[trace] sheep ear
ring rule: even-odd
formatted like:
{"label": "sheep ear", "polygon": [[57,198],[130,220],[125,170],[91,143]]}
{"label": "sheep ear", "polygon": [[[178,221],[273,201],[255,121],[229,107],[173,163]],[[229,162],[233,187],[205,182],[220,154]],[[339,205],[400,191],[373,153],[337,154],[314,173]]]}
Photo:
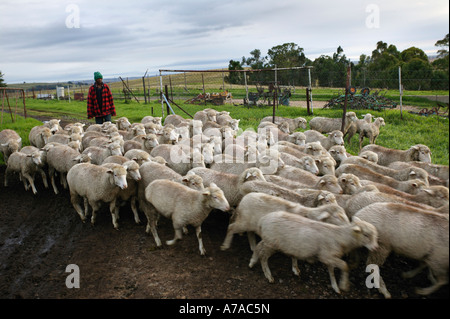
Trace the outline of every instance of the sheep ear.
{"label": "sheep ear", "polygon": [[413,176],[416,175],[415,171],[414,170],[409,173],[410,177],[412,174]]}
{"label": "sheep ear", "polygon": [[354,233],[358,234],[362,232],[361,228],[358,226],[353,226],[352,229]]}
{"label": "sheep ear", "polygon": [[323,221],[331,216],[330,215],[328,212],[324,212],[322,213],[318,216],[318,220],[321,221]]}
{"label": "sheep ear", "polygon": [[346,178],[341,178],[341,180],[344,184],[345,183],[347,182]]}
{"label": "sheep ear", "polygon": [[324,196],[320,194],[321,195],[318,195],[317,199],[319,200],[323,200],[325,197]]}
{"label": "sheep ear", "polygon": [[1,144],[2,147],[7,147],[9,145],[9,141],[8,143]]}
{"label": "sheep ear", "polygon": [[109,174],[113,174],[114,173],[112,169],[108,169],[106,172]]}
{"label": "sheep ear", "polygon": [[218,186],[214,183],[210,183],[210,187],[216,187]]}
{"label": "sheep ear", "polygon": [[315,162],[318,164],[322,163],[321,162],[321,160],[319,159],[315,159]]}
{"label": "sheep ear", "polygon": [[245,181],[246,180],[251,176],[252,176],[254,175],[248,172],[247,173],[245,177]]}
{"label": "sheep ear", "polygon": [[424,191],[430,195],[434,195],[434,194],[433,190],[429,189],[425,189],[427,188],[423,189]]}
{"label": "sheep ear", "polygon": [[21,143],[22,142],[22,138],[18,138],[20,139],[17,139],[17,143]]}
{"label": "sheep ear", "polygon": [[203,189],[202,195],[207,196],[211,195],[210,194],[210,190],[209,189],[205,189],[204,191]]}

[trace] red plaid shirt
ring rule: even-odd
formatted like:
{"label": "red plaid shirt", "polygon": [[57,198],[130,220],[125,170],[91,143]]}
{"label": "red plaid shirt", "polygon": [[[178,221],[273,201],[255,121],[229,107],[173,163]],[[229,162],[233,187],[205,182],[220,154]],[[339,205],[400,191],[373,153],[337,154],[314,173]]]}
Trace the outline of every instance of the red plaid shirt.
{"label": "red plaid shirt", "polygon": [[116,113],[114,104],[112,94],[108,86],[104,82],[103,85],[102,94],[102,98],[103,104],[100,110],[97,100],[96,91],[96,84],[92,85],[89,90],[87,102],[87,111],[88,119],[95,117],[102,117],[111,114],[111,116],[116,116]]}

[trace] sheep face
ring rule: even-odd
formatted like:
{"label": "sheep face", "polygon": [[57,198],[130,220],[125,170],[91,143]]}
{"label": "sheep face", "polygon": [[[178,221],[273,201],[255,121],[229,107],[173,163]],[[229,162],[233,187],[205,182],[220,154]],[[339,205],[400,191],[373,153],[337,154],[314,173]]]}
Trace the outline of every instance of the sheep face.
{"label": "sheep face", "polygon": [[122,155],[121,148],[119,144],[117,143],[110,143],[112,144],[108,144],[108,146],[107,146],[110,151],[111,155]]}
{"label": "sheep face", "polygon": [[110,181],[121,189],[126,189],[128,186],[126,176],[127,178],[127,170],[122,166],[118,167],[116,167],[112,169],[107,169],[107,173],[111,175],[112,181]]}
{"label": "sheep face", "polygon": [[332,175],[324,175],[324,176],[320,178],[317,184],[317,188],[321,190],[326,190],[335,194],[340,194],[344,193],[336,177]]}
{"label": "sheep face", "polygon": [[124,163],[123,166],[127,171],[127,177],[131,179],[137,181],[141,180],[141,176],[139,170],[139,164],[136,162],[132,160]]}
{"label": "sheep face", "polygon": [[360,181],[358,177],[352,174],[342,174],[339,178],[338,180],[339,184],[343,190],[344,195],[345,194],[355,194],[357,191],[361,186]]}
{"label": "sheep face", "polygon": [[31,157],[31,158],[33,162],[36,166],[41,166],[43,164],[41,159],[42,157],[42,153],[44,153],[40,151],[36,151],[31,154],[27,155],[27,157]]}
{"label": "sheep face", "polygon": [[182,184],[188,187],[196,190],[201,191],[204,189],[203,180],[200,176],[193,174],[189,174],[185,176],[184,176],[182,180]]}
{"label": "sheep face", "polygon": [[341,131],[334,131],[330,133],[329,132],[331,140],[333,145],[344,145],[343,134]]}
{"label": "sheep face", "polygon": [[216,184],[212,183],[211,183],[209,187],[204,190],[202,194],[203,194],[208,202],[209,207],[220,210],[225,212],[230,210],[230,206],[223,192]]}
{"label": "sheep face", "polygon": [[361,245],[372,251],[378,248],[378,234],[376,228],[371,224],[367,222],[363,221],[357,217],[353,217],[352,222],[353,226],[352,228],[353,232],[353,236],[358,240]]}
{"label": "sheep face", "polygon": [[320,156],[322,153],[323,148],[319,142],[311,142],[306,144],[305,152],[310,155],[313,156]]}
{"label": "sheep face", "polygon": [[293,143],[300,146],[305,145],[306,137],[303,132],[296,132],[290,135],[291,139],[292,143]]}
{"label": "sheep face", "polygon": [[337,204],[336,198],[334,194],[328,191],[321,191],[317,197],[317,206],[319,206],[331,204]]}
{"label": "sheep face", "polygon": [[316,162],[312,157],[308,156],[304,156],[301,160],[302,163],[303,161],[303,169],[315,175],[319,174],[319,170],[316,164]]}
{"label": "sheep face", "polygon": [[59,126],[60,120],[56,119],[51,119],[53,120],[45,121],[43,122],[45,126],[49,128],[51,133],[53,134],[57,132],[59,130]]}
{"label": "sheep face", "polygon": [[204,163],[207,164],[212,164],[214,161],[214,147],[212,144],[206,143],[205,145],[204,143],[202,150],[202,154],[204,158]]}
{"label": "sheep face", "polygon": [[344,161],[348,158],[346,151],[344,147],[339,145],[340,146],[334,146],[329,149],[329,152],[330,154],[338,164]]}
{"label": "sheep face", "polygon": [[306,119],[305,119],[301,117],[297,117],[299,118],[295,118],[294,120],[296,124],[297,128],[306,129],[307,125],[307,123]]}
{"label": "sheep face", "polygon": [[416,152],[417,156],[416,154],[417,161],[431,163],[431,152],[429,148],[427,146],[418,144],[412,147]]}

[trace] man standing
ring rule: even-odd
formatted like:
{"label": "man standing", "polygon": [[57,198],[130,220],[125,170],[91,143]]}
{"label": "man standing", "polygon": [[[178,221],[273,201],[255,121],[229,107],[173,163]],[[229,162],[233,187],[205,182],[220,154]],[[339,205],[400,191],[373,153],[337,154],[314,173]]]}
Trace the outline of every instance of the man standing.
{"label": "man standing", "polygon": [[111,116],[116,116],[116,113],[114,104],[112,94],[109,88],[103,81],[103,77],[101,73],[97,71],[94,74],[95,83],[90,87],[88,95],[87,104],[87,111],[88,119],[95,117],[96,124],[101,124],[108,121],[111,121]]}

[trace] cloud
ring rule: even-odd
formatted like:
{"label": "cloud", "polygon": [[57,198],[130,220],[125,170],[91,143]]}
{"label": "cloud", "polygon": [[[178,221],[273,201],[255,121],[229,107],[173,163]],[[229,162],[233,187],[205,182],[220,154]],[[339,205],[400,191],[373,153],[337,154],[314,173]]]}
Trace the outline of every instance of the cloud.
{"label": "cloud", "polygon": [[[21,82],[74,80],[90,78],[93,71],[99,69],[110,76],[121,74],[143,74],[147,68],[154,74],[161,68],[226,68],[230,59],[240,60],[241,56],[249,56],[249,52],[257,48],[265,55],[271,47],[288,42],[294,42],[304,49],[306,56],[312,60],[321,55],[332,55],[338,46],[342,47],[347,58],[358,59],[360,54],[370,54],[379,40],[396,45],[400,51],[415,45],[430,54],[437,51],[433,44],[448,33],[448,4],[440,0],[422,1],[378,0],[375,4],[379,11],[379,27],[369,28],[366,20],[371,13],[366,11],[372,0],[354,1],[346,0],[337,2],[331,0],[303,1],[281,0],[234,0],[226,1],[204,0],[141,1],[87,0],[49,0],[44,2],[35,0],[1,0],[0,5],[0,68],[7,83]],[[67,21],[75,21],[73,15],[79,13],[79,28],[68,28]]]}

